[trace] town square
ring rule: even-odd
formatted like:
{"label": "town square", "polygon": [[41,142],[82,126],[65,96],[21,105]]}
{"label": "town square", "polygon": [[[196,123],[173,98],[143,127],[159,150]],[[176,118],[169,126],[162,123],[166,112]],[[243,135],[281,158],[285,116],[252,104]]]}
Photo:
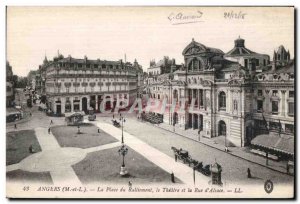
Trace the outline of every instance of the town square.
{"label": "town square", "polygon": [[[68,192],[67,197],[78,197],[87,192],[86,197],[99,198],[147,197],[160,198],[272,198],[293,198],[295,186],[295,96],[294,17],[294,7],[223,8],[205,7],[146,8],[136,7],[129,8],[117,7],[51,7],[7,7],[8,39],[8,55],[6,63],[6,185],[8,197],[30,197],[34,192],[39,197],[64,197],[64,192]],[[275,23],[271,16],[280,12],[282,19]],[[266,12],[273,14],[258,20]],[[234,35],[228,25],[234,25]],[[280,26],[285,32],[275,32]],[[44,43],[34,43],[37,38]],[[219,26],[212,28],[213,21]],[[178,33],[168,38],[171,32]],[[47,16],[45,11],[55,14]],[[246,28],[241,21],[250,26]],[[124,15],[121,20],[117,15]],[[206,33],[201,29],[206,26]],[[18,48],[17,44],[25,45]]]}

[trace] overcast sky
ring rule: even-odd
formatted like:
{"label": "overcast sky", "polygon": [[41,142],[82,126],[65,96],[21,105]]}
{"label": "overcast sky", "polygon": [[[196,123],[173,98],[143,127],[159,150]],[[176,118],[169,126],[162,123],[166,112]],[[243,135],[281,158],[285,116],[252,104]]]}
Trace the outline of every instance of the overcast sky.
{"label": "overcast sky", "polygon": [[[13,67],[13,73],[22,76],[26,76],[30,70],[36,70],[47,54],[48,59],[52,59],[59,52],[66,56],[70,55],[75,58],[83,58],[85,54],[91,59],[115,60],[124,59],[125,52],[128,60],[132,62],[136,58],[145,71],[149,66],[150,59],[160,60],[164,56],[169,56],[176,59],[176,63],[181,64],[183,60],[182,51],[193,39],[207,46],[218,48],[226,52],[233,48],[235,39],[239,36],[244,39],[247,48],[258,53],[269,54],[272,60],[273,50],[283,45],[289,50],[293,59],[294,55],[294,14],[292,8],[264,7],[266,8],[244,7],[240,8],[192,7],[110,7],[8,7],[7,12],[7,59]],[[245,18],[224,18],[224,12],[234,13],[241,17],[243,13]],[[189,17],[189,19],[171,19],[178,14]]]}

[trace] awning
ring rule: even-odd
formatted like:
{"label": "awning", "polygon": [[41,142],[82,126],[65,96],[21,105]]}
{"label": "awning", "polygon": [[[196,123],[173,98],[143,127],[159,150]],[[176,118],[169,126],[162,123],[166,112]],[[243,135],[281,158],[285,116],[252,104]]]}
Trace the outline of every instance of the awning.
{"label": "awning", "polygon": [[278,133],[276,134],[267,134],[259,135],[252,140],[251,143],[252,145],[256,146],[261,147],[272,150],[291,155],[294,155],[294,137],[289,135],[283,134],[280,135],[280,137]]}

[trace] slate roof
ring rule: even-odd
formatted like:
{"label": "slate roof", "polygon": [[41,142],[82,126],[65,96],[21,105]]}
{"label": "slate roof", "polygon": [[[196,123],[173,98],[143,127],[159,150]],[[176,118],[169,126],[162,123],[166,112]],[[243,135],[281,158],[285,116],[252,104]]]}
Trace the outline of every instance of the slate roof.
{"label": "slate roof", "polygon": [[288,65],[278,68],[274,70],[271,69],[269,70],[261,72],[264,74],[268,74],[277,73],[277,74],[284,73],[294,73],[295,71],[294,61],[291,61]]}
{"label": "slate roof", "polygon": [[230,50],[230,51],[225,54],[225,56],[234,56],[251,55],[263,55],[258,53],[257,53],[253,51],[252,51],[245,47],[245,40],[241,38],[239,38],[235,40],[235,44],[234,48]]}

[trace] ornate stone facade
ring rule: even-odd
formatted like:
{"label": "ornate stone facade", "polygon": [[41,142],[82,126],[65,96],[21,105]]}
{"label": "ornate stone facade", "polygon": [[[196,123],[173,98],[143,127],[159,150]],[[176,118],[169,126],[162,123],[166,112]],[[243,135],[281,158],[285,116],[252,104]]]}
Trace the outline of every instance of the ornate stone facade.
{"label": "ornate stone facade", "polygon": [[[265,112],[265,116],[269,121],[281,119],[281,123],[293,125],[294,121],[293,115],[287,115],[288,105],[292,112],[293,105],[289,104],[289,100],[293,102],[293,98],[287,96],[289,92],[292,94],[294,89],[293,78],[293,73],[294,67],[293,62],[289,62],[289,67],[283,67],[274,70],[268,61],[269,56],[265,55],[261,55],[258,61],[266,61],[262,66],[262,72],[258,73],[253,67],[257,65],[256,60],[252,60],[250,65],[246,67],[236,59],[231,61],[225,53],[218,49],[208,47],[193,40],[183,51],[184,63],[175,73],[164,74],[164,77],[156,77],[148,87],[151,97],[161,100],[167,100],[167,106],[169,111],[164,112],[164,122],[182,129],[193,129],[196,131],[200,130],[202,136],[210,138],[220,136],[225,136],[225,141],[236,146],[244,146],[248,144],[254,136],[260,132],[254,131],[256,123],[260,123],[263,117],[261,112],[257,112],[257,91],[262,89],[263,95],[258,97],[267,97],[263,104]],[[277,104],[280,108],[277,114],[272,113],[272,101],[282,101]],[[177,101],[175,111],[172,112],[170,107],[174,100]],[[265,90],[269,90],[269,94],[277,90],[278,94],[274,97],[269,96]],[[245,41],[238,41],[236,46],[243,46]],[[251,58],[260,55],[251,51]],[[273,102],[273,106],[276,106],[276,102]]]}
{"label": "ornate stone facade", "polygon": [[76,59],[69,56],[65,58],[61,55],[59,55],[49,62],[46,57],[39,69],[42,77],[42,86],[43,94],[47,96],[47,104],[49,109],[56,114],[60,114],[68,112],[81,111],[87,112],[88,109],[93,108],[96,112],[100,111],[100,105],[103,100],[107,100],[109,98],[114,101],[109,105],[110,102],[107,103],[106,108],[111,108],[115,107],[117,98],[124,100],[128,100],[129,105],[135,101],[139,89],[142,84],[143,78],[143,72],[141,67],[136,61],[132,64],[128,62],[125,63],[121,60],[117,61],[95,60],[90,60],[85,55],[84,59]]}

